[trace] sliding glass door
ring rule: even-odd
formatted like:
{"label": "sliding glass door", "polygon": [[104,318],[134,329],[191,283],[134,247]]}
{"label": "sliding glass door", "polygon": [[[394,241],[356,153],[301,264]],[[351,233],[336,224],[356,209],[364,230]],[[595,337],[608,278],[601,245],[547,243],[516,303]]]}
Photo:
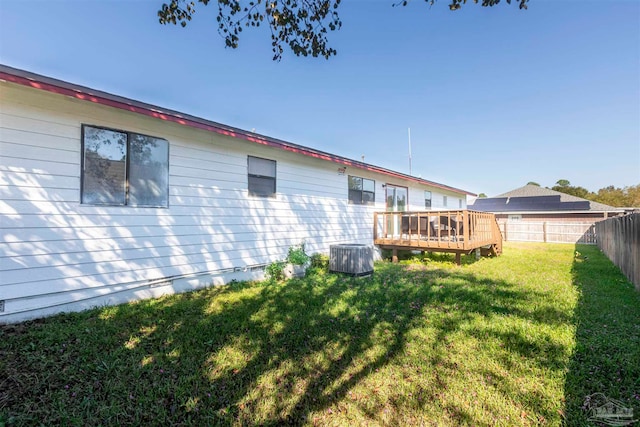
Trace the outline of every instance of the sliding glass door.
{"label": "sliding glass door", "polygon": [[[408,188],[387,184],[385,188],[386,206],[386,210],[389,212],[405,212],[408,204]],[[401,214],[396,215],[391,215],[387,217],[387,235],[394,236],[399,236],[401,232]]]}

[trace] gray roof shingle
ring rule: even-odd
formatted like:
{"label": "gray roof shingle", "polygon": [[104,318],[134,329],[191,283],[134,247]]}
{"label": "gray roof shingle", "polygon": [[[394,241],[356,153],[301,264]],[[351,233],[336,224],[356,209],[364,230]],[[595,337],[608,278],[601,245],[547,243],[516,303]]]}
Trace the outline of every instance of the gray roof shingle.
{"label": "gray roof shingle", "polygon": [[614,211],[622,211],[623,209],[610,206],[546,188],[534,185],[527,185],[491,198],[477,199],[469,208],[485,211],[562,211],[566,210],[577,211],[593,211],[597,212]]}

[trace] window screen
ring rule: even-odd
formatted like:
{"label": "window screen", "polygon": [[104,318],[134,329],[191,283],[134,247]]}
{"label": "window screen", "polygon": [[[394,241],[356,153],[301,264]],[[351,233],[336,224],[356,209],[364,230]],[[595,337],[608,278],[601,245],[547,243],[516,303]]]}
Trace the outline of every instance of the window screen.
{"label": "window screen", "polygon": [[248,191],[250,195],[266,197],[271,197],[275,196],[276,190],[276,162],[277,161],[250,156],[248,156]]}

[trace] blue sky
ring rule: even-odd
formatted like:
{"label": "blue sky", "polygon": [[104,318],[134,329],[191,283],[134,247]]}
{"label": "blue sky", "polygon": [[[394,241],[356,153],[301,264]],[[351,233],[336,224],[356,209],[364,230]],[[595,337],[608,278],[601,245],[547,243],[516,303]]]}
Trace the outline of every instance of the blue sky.
{"label": "blue sky", "polygon": [[407,128],[411,128],[413,174],[477,193],[496,195],[533,181],[549,187],[561,178],[594,191],[607,185],[624,186],[640,184],[640,2],[635,0],[531,0],[527,12],[505,2],[491,9],[469,4],[457,12],[450,12],[444,0],[430,8],[424,1],[414,0],[406,7],[390,7],[395,0],[345,0],[339,10],[344,27],[329,38],[339,55],[329,60],[297,57],[287,53],[280,63],[273,62],[267,29],[244,32],[237,50],[225,49],[215,25],[215,4],[199,10],[187,28],[159,25],[156,14],[162,0],[116,1],[58,1],[0,0],[0,62],[5,64],[158,105],[355,159],[409,173]]}

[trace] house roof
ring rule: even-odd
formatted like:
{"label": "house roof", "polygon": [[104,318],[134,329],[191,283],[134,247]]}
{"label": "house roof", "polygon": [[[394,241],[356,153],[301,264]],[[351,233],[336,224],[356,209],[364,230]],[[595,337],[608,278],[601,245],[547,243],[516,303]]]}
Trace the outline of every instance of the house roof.
{"label": "house roof", "polygon": [[360,169],[378,173],[391,177],[410,181],[465,195],[476,196],[476,194],[450,186],[416,177],[352,159],[270,137],[219,123],[198,117],[94,89],[0,64],[0,80],[107,106],[190,127],[229,136],[295,153]]}
{"label": "house roof", "polygon": [[624,212],[625,208],[619,208],[592,201],[535,185],[527,185],[491,198],[486,198],[476,199],[474,203],[468,207],[477,210],[491,212],[551,212],[555,213],[564,212]]}

